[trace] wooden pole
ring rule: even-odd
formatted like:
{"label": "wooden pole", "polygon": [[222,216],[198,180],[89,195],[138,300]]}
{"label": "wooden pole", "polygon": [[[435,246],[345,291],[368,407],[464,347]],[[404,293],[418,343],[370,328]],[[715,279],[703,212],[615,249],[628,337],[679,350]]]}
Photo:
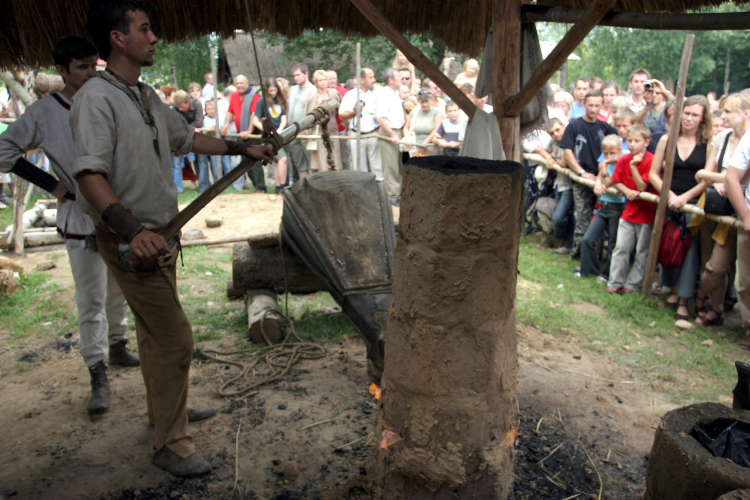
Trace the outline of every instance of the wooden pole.
{"label": "wooden pole", "polygon": [[355,76],[356,92],[356,103],[355,105],[357,122],[356,139],[356,169],[360,171],[367,171],[367,168],[363,169],[361,163],[361,141],[362,137],[361,128],[361,102],[360,98],[361,78],[361,43],[357,41],[356,48],[356,72]]}
{"label": "wooden pole", "polygon": [[[750,12],[742,12],[707,14],[686,14],[666,12],[662,13],[608,12],[598,24],[602,26],[622,27],[639,29],[660,30],[689,30],[693,31],[738,30],[745,30],[750,29]],[[539,5],[523,5],[522,10],[524,22],[549,22],[570,24],[575,23],[584,15],[584,9],[569,9],[543,6]]]}
{"label": "wooden pole", "polygon": [[730,74],[731,49],[729,46],[727,49],[727,57],[725,69],[724,86],[724,94],[728,95],[729,91],[730,82],[729,78]]}
{"label": "wooden pole", "polygon": [[689,33],[686,38],[681,63],[675,98],[675,114],[669,132],[669,136],[666,148],[664,169],[662,177],[663,184],[655,217],[642,292],[644,300],[650,297],[654,274],[658,256],[663,227],[671,186],[675,154],[680,127],[686,83],[695,35]]}
{"label": "wooden pole", "polygon": [[[476,110],[476,105],[434,64],[430,61],[428,57],[410,43],[397,28],[380,13],[370,0],[350,0],[370,22],[390,41],[403,53],[412,64],[429,78],[459,106],[471,120]],[[520,9],[519,11],[519,34],[520,32]],[[520,46],[520,33],[519,35],[519,48]]]}
{"label": "wooden pole", "polygon": [[[524,107],[532,101],[557,70],[564,64],[575,49],[615,4],[617,0],[594,0],[587,8],[582,16],[540,65],[518,94],[509,96],[506,103],[506,115],[514,116],[520,113]],[[506,44],[506,39],[500,38],[501,48]],[[519,7],[519,17],[520,15],[520,6],[514,5],[514,7]],[[509,4],[513,2],[500,2]]]}
{"label": "wooden pole", "polygon": [[492,28],[493,32],[493,57],[492,66],[493,86],[492,95],[494,112],[499,122],[500,131],[506,158],[514,161],[521,162],[520,117],[509,110],[507,98],[518,93],[520,84],[521,24],[521,3],[507,0],[493,0]]}
{"label": "wooden pole", "polygon": [[25,208],[25,196],[27,188],[26,181],[17,175],[15,177],[15,198],[13,206],[14,208],[14,224],[15,228],[14,249],[16,257],[24,257],[24,238],[23,215]]}

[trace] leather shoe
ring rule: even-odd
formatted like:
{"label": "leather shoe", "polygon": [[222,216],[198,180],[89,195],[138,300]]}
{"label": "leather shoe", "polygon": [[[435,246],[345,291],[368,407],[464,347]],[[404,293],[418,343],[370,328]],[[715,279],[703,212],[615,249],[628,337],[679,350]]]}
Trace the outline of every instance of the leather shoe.
{"label": "leather shoe", "polygon": [[108,411],[110,404],[110,388],[108,379],[106,373],[107,366],[104,359],[89,369],[91,380],[91,384],[92,392],[87,407],[87,411],[89,415],[98,415]]}
{"label": "leather shoe", "polygon": [[109,347],[109,360],[111,365],[116,365],[129,367],[140,366],[139,356],[131,351],[127,347],[128,340],[123,340],[114,344]]}
{"label": "leather shoe", "polygon": [[211,471],[211,466],[200,453],[195,453],[186,458],[181,457],[165,446],[156,453],[152,459],[153,464],[162,469],[177,477],[192,477],[204,475]]}
{"label": "leather shoe", "polygon": [[216,411],[214,408],[200,405],[196,405],[194,406],[186,408],[189,422],[194,422],[204,420],[209,418],[215,415]]}

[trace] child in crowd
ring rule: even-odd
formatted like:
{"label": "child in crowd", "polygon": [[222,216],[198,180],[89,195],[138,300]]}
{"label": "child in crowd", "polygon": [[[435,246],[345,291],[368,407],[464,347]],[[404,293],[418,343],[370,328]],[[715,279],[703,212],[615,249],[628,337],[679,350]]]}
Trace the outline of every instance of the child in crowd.
{"label": "child in crowd", "polygon": [[[557,175],[556,182],[556,195],[557,203],[552,217],[555,237],[563,244],[553,252],[557,253],[569,254],[573,244],[573,237],[575,222],[572,183],[571,179],[565,175]],[[564,155],[564,151],[559,147],[559,143],[562,139],[567,126],[559,118],[550,118],[547,132],[552,140],[546,149],[546,155],[539,151],[533,151],[544,156],[547,161],[547,168],[552,168],[553,163],[563,167],[567,165]]]}
{"label": "child in crowd", "polygon": [[[219,156],[213,156],[197,155],[198,175],[198,192],[203,192],[210,186],[209,171],[209,162],[211,169],[212,176],[215,183],[219,178]],[[206,115],[203,120],[203,126],[196,129],[196,133],[200,132],[205,134],[214,135],[216,128],[216,103],[212,100],[206,100],[204,110]]]}
{"label": "child in crowd", "polygon": [[466,127],[466,122],[460,118],[460,109],[456,103],[452,101],[448,101],[445,105],[446,113],[448,118],[443,120],[437,130],[436,137],[432,140],[437,146],[443,149],[443,154],[449,156],[458,156],[463,141],[463,137]]}
{"label": "child in crowd", "polygon": [[619,136],[622,140],[623,154],[630,152],[627,145],[627,134],[628,132],[635,122],[636,116],[634,112],[627,107],[625,107],[615,112],[614,117],[614,126],[617,131]]}
{"label": "child in crowd", "polygon": [[[642,285],[647,261],[656,205],[638,198],[640,192],[648,191],[655,193],[649,182],[649,172],[654,155],[646,150],[650,137],[650,129],[643,124],[635,124],[629,131],[627,137],[630,153],[623,156],[618,162],[612,177],[615,187],[627,197],[626,205],[621,217],[617,237],[617,243],[612,257],[610,278],[606,290],[607,292],[620,294],[633,292]],[[628,272],[630,255],[635,248],[635,258],[632,266]]]}
{"label": "child in crowd", "polygon": [[[616,245],[617,234],[620,217],[625,207],[626,198],[605,192],[612,184],[611,177],[618,162],[622,155],[622,140],[620,136],[612,134],[602,139],[601,146],[602,153],[599,159],[598,174],[595,181],[594,192],[600,198],[598,211],[585,233],[581,243],[581,263],[579,276],[584,277],[601,276],[601,280],[606,282],[610,275],[611,254]],[[606,262],[603,269],[600,269],[597,247],[598,240],[604,233],[607,229],[609,236],[609,249]]]}

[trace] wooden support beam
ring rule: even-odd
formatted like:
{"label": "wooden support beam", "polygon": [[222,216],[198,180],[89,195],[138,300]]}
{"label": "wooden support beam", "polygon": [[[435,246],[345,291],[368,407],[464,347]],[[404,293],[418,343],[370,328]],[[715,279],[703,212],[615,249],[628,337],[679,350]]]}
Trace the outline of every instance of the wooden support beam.
{"label": "wooden support beam", "polygon": [[[652,13],[630,13],[608,12],[598,24],[604,26],[620,27],[655,30],[689,30],[693,31],[738,30],[745,30],[750,29],[750,12],[721,13],[711,14]],[[585,9],[574,9],[556,8],[539,5],[523,5],[522,10],[523,22],[548,22],[572,24],[578,22],[585,13]]]}
{"label": "wooden support beam", "polygon": [[669,134],[665,155],[665,164],[662,176],[662,187],[655,217],[651,239],[649,253],[643,285],[642,292],[644,300],[650,297],[655,269],[657,262],[663,227],[671,186],[676,147],[680,128],[686,82],[695,34],[687,34],[682,57],[675,98],[675,111]]}
{"label": "wooden support beam", "polygon": [[509,113],[507,105],[507,98],[516,94],[520,87],[521,22],[521,3],[504,0],[493,0],[492,24],[493,34],[493,56],[492,67],[493,85],[492,94],[493,110],[498,120],[506,159],[522,162],[522,152],[520,136],[520,118],[517,113]]}
{"label": "wooden support beam", "polygon": [[[360,11],[378,30],[384,36],[396,46],[416,68],[420,70],[428,77],[460,107],[471,119],[476,111],[476,106],[451,80],[418,49],[411,44],[393,24],[379,12],[370,0],[350,0]],[[520,8],[519,10],[519,24],[520,22]]]}
{"label": "wooden support beam", "polygon": [[595,0],[588,7],[580,18],[537,69],[518,94],[512,94],[505,103],[506,115],[511,116],[518,115],[527,104],[533,100],[556,71],[562,66],[573,51],[614,5],[617,0]]}

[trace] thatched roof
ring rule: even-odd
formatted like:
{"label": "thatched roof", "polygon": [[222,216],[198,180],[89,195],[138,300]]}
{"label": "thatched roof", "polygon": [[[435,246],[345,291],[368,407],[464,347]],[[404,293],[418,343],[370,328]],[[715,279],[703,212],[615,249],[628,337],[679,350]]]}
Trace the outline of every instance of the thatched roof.
{"label": "thatched roof", "polygon": [[[328,28],[369,36],[378,34],[376,30],[348,0],[220,0],[200,1],[144,0],[150,11],[156,33],[170,43],[216,32],[229,38],[237,29],[249,30],[244,1],[248,2],[254,29],[262,29],[292,37],[298,36],[305,28]],[[14,14],[3,16],[0,38],[0,66],[5,67],[21,63],[30,66],[50,66],[50,51],[55,41],[67,35],[85,36],[85,20],[88,0],[0,0],[0,12]],[[477,56],[482,49],[491,20],[492,0],[452,0],[426,1],[372,0],[382,13],[401,31],[428,32],[445,43],[450,50]],[[722,0],[619,0],[614,10],[626,12],[678,12],[722,4]],[[589,4],[589,0],[542,0],[543,4],[557,7],[584,8]]]}

